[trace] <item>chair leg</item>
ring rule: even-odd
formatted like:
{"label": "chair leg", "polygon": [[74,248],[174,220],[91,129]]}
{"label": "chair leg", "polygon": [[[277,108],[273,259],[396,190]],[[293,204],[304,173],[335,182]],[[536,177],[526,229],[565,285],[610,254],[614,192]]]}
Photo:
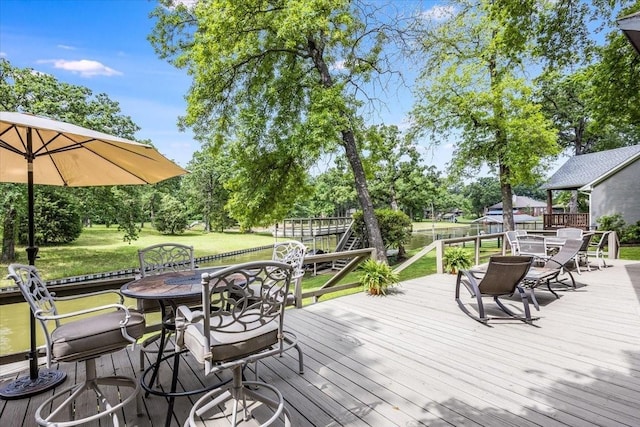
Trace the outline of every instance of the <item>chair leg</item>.
{"label": "chair leg", "polygon": [[[84,425],[105,417],[111,417],[113,426],[119,425],[117,413],[120,409],[134,400],[138,401],[140,394],[140,383],[134,378],[120,376],[96,377],[96,359],[89,359],[85,361],[86,367],[86,381],[65,389],[55,394],[45,401],[36,409],[35,416],[36,421],[39,425],[46,426],[54,425],[58,427],[66,427],[80,425]],[[67,420],[59,420],[58,415],[67,410],[75,410],[75,402],[78,397],[85,392],[92,392],[100,401],[104,409],[86,417],[76,419],[72,416]],[[109,386],[118,387],[121,395],[119,404],[111,404],[100,386]],[[44,409],[51,408],[52,404],[64,396],[69,396],[47,415],[43,415]],[[123,388],[132,388],[131,393],[127,396]]]}
{"label": "chair leg", "polygon": [[[223,403],[232,400],[231,426],[237,426],[238,413],[241,405],[244,413],[244,417],[245,421],[251,417],[251,413],[247,404],[247,398],[260,402],[271,408],[274,412],[272,416],[260,426],[269,426],[284,414],[285,426],[290,426],[290,415],[284,406],[284,399],[281,393],[274,387],[266,383],[254,381],[242,381],[242,366],[239,365],[232,368],[233,374],[233,379],[232,384],[226,386],[209,392],[204,395],[194,404],[184,425],[187,426],[196,426],[196,417],[205,418],[206,414],[215,410],[216,414],[223,410]],[[256,391],[256,390],[262,388],[271,392],[275,398],[274,399]]]}

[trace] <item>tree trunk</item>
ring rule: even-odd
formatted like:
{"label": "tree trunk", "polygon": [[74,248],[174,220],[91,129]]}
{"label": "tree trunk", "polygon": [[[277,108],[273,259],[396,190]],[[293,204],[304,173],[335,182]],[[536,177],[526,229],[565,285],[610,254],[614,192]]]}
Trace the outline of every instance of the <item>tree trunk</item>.
{"label": "tree trunk", "polygon": [[387,263],[386,249],[385,249],[378,222],[367,185],[364,169],[356,146],[354,134],[351,130],[342,131],[342,138],[347,158],[353,171],[358,198],[363,211],[363,218],[367,231],[370,245],[376,250],[375,259]]}
{"label": "tree trunk", "polygon": [[[377,218],[375,214],[367,184],[363,166],[358,152],[353,129],[343,129],[341,132],[342,140],[346,155],[354,175],[357,194],[363,213],[363,218],[368,235],[369,243],[375,250],[375,259],[388,264],[386,253]],[[323,56],[323,43],[310,37],[308,40],[308,51],[320,76],[321,84],[328,89],[333,87],[333,82],[332,77],[329,71],[329,67]]]}
{"label": "tree trunk", "polygon": [[515,230],[515,226],[513,214],[513,207],[512,190],[511,185],[507,179],[509,175],[507,166],[500,164],[500,182],[503,210],[503,231],[511,231]]}
{"label": "tree trunk", "polygon": [[2,251],[0,259],[4,263],[8,263],[16,260],[15,253],[15,238],[16,232],[15,232],[17,212],[15,207],[12,203],[10,206],[6,207],[3,225]]}

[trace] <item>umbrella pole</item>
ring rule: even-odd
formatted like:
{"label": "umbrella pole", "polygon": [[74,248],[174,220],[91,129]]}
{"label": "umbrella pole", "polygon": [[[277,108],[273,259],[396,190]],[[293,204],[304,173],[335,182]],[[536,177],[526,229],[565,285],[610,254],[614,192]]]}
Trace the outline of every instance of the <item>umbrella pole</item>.
{"label": "umbrella pole", "polygon": [[[0,398],[9,400],[23,398],[38,394],[54,388],[66,379],[66,373],[60,371],[48,369],[38,370],[38,362],[36,338],[36,321],[33,312],[29,309],[30,319],[30,349],[28,357],[29,359],[29,376],[19,378],[12,382],[3,385],[0,389]],[[33,164],[32,135],[30,127],[27,132],[27,182],[28,204],[28,246],[26,249],[29,265],[35,265],[38,249],[35,245],[34,204]]]}

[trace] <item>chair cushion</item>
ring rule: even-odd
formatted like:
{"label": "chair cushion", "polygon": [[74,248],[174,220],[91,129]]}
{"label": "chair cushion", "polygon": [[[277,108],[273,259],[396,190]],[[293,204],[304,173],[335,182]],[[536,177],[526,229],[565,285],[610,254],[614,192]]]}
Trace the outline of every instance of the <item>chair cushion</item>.
{"label": "chair cushion", "polygon": [[[58,361],[81,361],[122,349],[131,343],[122,336],[120,323],[125,317],[123,310],[104,313],[63,324],[54,330],[51,335],[52,341],[52,355]],[[145,320],[142,314],[134,310],[129,310],[131,316],[127,325],[127,333],[134,338],[140,338],[145,332]]]}
{"label": "chair cushion", "polygon": [[204,321],[188,325],[183,336],[183,343],[192,353],[200,363],[205,363],[211,353],[211,362],[224,362],[244,357],[264,350],[278,343],[278,321],[272,321],[260,326],[254,325],[247,326],[248,331],[242,332],[238,323],[233,325],[233,329],[227,328],[225,333],[218,329],[207,328],[210,338],[210,348],[207,348],[204,333]]}

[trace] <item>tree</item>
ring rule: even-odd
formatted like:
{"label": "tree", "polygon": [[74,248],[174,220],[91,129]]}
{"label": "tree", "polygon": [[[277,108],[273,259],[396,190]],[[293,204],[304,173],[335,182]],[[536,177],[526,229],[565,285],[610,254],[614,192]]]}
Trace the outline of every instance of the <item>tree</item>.
{"label": "tree", "polygon": [[470,201],[474,214],[479,217],[483,215],[485,208],[494,204],[498,203],[501,199],[500,183],[496,178],[490,177],[481,177],[466,186],[464,190],[464,195]]}
{"label": "tree", "polygon": [[[71,195],[51,186],[38,186],[35,190],[34,220],[35,230],[35,242],[40,245],[68,243],[74,241],[80,236],[82,229],[81,217]],[[28,244],[28,220],[26,216],[22,216],[19,229],[19,242],[23,244]]]}
{"label": "tree", "polygon": [[[525,37],[529,32],[520,33],[529,16],[522,13],[523,9],[514,2],[480,0],[476,2],[463,0],[451,2],[450,14],[442,21],[430,20],[424,22],[419,31],[421,51],[425,56],[425,65],[421,72],[416,96],[418,100],[412,112],[414,123],[413,131],[424,136],[430,131],[434,141],[452,137],[456,146],[453,162],[453,172],[476,171],[485,163],[497,173],[500,183],[505,226],[508,231],[514,229],[512,202],[512,185],[534,181],[544,170],[545,160],[559,152],[552,123],[544,117],[539,106],[532,100],[532,90],[526,80],[523,65],[533,56]],[[539,15],[545,11],[541,4]],[[525,8],[529,14],[534,11]]]}
{"label": "tree", "polygon": [[158,231],[163,234],[181,234],[186,230],[188,223],[187,215],[184,209],[184,204],[177,198],[171,195],[165,195],[162,199],[162,206],[156,213],[153,224]]}
{"label": "tree", "polygon": [[[5,111],[22,111],[45,116],[130,139],[139,128],[130,117],[121,114],[118,103],[109,99],[106,94],[93,95],[91,89],[58,81],[55,77],[29,68],[22,69],[12,66],[9,61],[0,57],[0,110]],[[0,194],[1,204],[7,206],[16,203],[26,206],[26,198],[21,195],[27,191],[16,191],[20,186],[9,187],[5,184],[0,184],[3,190]],[[15,254],[15,235],[10,232],[3,234],[3,258],[8,258],[11,253]],[[18,229],[10,223],[14,211],[4,210],[0,215],[10,211],[11,215],[2,218],[5,230]],[[15,219],[18,224],[24,221],[26,208],[17,210]],[[39,233],[48,235],[50,224],[45,222],[38,226]],[[61,213],[60,217],[72,218]],[[69,224],[67,228],[72,228],[74,224]],[[70,203],[77,203],[74,198]],[[69,192],[70,198],[73,192]]]}
{"label": "tree", "polygon": [[231,168],[228,157],[224,154],[216,155],[206,148],[202,151],[194,153],[193,157],[187,166],[190,173],[183,178],[182,187],[185,191],[190,213],[201,215],[204,225],[204,229],[207,233],[212,230],[222,231],[236,222],[229,216],[225,206],[229,199],[229,191],[224,188],[225,181],[231,174]]}
{"label": "tree", "polygon": [[362,121],[358,114],[358,96],[367,97],[366,86],[375,74],[388,71],[381,53],[388,25],[371,23],[373,11],[361,2],[342,0],[285,0],[277,2],[221,0],[196,3],[191,7],[169,0],[163,0],[153,13],[157,23],[150,39],[157,53],[178,67],[187,69],[194,79],[187,97],[187,113],[180,123],[193,128],[196,137],[202,141],[233,145],[231,151],[237,173],[227,185],[234,192],[228,206],[236,219],[242,211],[244,224],[271,223],[282,217],[306,183],[306,173],[322,154],[333,151],[338,144],[343,148],[353,173],[359,202],[363,210],[371,244],[376,250],[378,259],[386,261],[384,246],[368,188],[357,140]]}
{"label": "tree", "polygon": [[401,210],[412,218],[422,218],[424,210],[436,196],[437,177],[431,169],[427,169],[421,162],[421,158],[417,146],[408,136],[401,133],[397,126],[380,125],[368,127],[364,137],[368,154],[365,162],[370,175],[371,191],[375,206],[379,208],[389,207],[394,210]]}
{"label": "tree", "polygon": [[[406,251],[404,245],[410,242],[412,230],[412,221],[407,215],[399,211],[386,208],[376,210],[376,214],[380,221],[380,227],[382,234],[385,248],[398,248],[398,259],[404,259],[406,256]],[[354,229],[359,236],[366,242],[368,238],[367,231],[364,225],[363,215],[362,211],[358,211],[353,215],[354,223]]]}

